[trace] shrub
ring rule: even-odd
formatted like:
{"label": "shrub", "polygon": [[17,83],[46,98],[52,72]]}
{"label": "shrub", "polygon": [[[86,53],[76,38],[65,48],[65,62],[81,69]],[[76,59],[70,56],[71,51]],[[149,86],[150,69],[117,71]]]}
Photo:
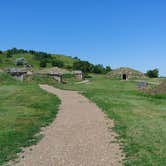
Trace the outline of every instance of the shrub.
{"label": "shrub", "polygon": [[64,66],[64,62],[56,59],[53,59],[51,63],[52,63],[52,66],[63,67]]}
{"label": "shrub", "polygon": [[40,62],[40,67],[41,67],[45,68],[47,65],[47,61],[43,60],[41,61]]}
{"label": "shrub", "polygon": [[18,54],[27,53],[29,52],[23,49],[11,48],[13,49],[9,49],[4,52],[5,53],[7,58],[9,58],[13,56],[14,54]]}
{"label": "shrub", "polygon": [[44,52],[40,52],[32,51],[33,50],[29,51],[30,53],[34,55],[34,59],[41,61],[44,59],[47,60],[47,64],[48,63],[52,60],[52,56],[51,55]]}

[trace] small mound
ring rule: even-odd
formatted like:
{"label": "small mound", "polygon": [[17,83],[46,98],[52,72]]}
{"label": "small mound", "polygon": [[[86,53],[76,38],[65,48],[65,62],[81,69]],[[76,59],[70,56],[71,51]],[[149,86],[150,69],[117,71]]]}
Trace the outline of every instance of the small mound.
{"label": "small mound", "polygon": [[125,74],[126,74],[129,79],[132,78],[138,78],[145,77],[145,75],[141,72],[131,68],[126,67],[123,67],[113,70],[109,73],[108,72],[108,77],[117,78],[122,78],[122,75]]}
{"label": "small mound", "polygon": [[68,71],[68,70],[56,67],[51,67],[53,68],[48,68],[40,70],[39,73],[45,74],[43,73],[47,74],[46,73],[54,72],[59,73],[65,73],[63,74],[67,73],[70,73],[70,71]]}

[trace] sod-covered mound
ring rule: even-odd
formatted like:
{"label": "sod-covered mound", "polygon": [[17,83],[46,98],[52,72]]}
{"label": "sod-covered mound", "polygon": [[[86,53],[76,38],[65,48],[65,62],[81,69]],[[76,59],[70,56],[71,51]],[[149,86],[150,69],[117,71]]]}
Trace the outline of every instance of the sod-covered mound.
{"label": "sod-covered mound", "polygon": [[115,78],[121,78],[119,79],[123,78],[123,75],[126,75],[127,77],[127,79],[134,78],[140,78],[145,77],[144,73],[141,72],[131,68],[126,67],[122,67],[117,69],[111,71],[111,72],[108,73],[108,77]]}

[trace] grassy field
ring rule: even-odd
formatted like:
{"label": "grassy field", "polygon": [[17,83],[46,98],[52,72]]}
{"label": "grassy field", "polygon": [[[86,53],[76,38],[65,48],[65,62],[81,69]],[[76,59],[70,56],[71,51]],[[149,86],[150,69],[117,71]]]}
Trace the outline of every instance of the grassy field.
{"label": "grassy field", "polygon": [[129,81],[111,80],[102,76],[96,76],[92,78],[89,84],[81,84],[69,83],[65,85],[55,84],[55,86],[60,88],[67,89],[78,90],[87,97],[98,105],[110,118],[115,120],[115,130],[119,135],[121,141],[123,145],[123,149],[126,155],[126,158],[124,162],[126,166],[166,166],[166,101],[166,95],[162,95],[154,96],[146,95],[141,92],[137,91],[137,83],[134,81]]}
{"label": "grassy field", "polygon": [[[122,143],[122,147],[126,155],[124,163],[127,166],[161,166],[166,164],[166,107],[166,95],[161,95],[151,96],[138,91],[136,80],[128,81],[112,80],[103,76],[97,75],[93,75],[88,84],[76,84],[75,80],[72,81],[68,80],[67,84],[60,84],[55,82],[54,80],[47,77],[36,77],[30,82],[21,83],[4,74],[0,74],[0,101],[1,99],[0,108],[0,165],[7,161],[16,157],[16,153],[21,151],[21,147],[27,146],[36,143],[40,136],[36,137],[35,134],[39,131],[41,126],[45,126],[53,120],[58,110],[59,101],[56,97],[41,90],[37,85],[39,83],[47,83],[63,89],[68,89],[77,90],[94,102],[107,114],[109,118],[114,119],[115,123],[115,127],[114,130],[119,134],[119,138]],[[163,79],[148,79],[149,82],[158,83]]]}
{"label": "grassy field", "polygon": [[55,96],[47,93],[39,88],[36,84],[32,83],[30,84],[26,83],[22,83],[11,78],[11,77],[4,74],[0,74],[0,132],[0,166],[6,162],[11,159],[14,159],[17,155],[17,153],[21,151],[21,147],[28,146],[37,142],[41,137],[41,135],[35,136],[35,134],[39,132],[41,127],[48,125],[55,117],[58,110],[58,107],[60,103],[59,99]]}

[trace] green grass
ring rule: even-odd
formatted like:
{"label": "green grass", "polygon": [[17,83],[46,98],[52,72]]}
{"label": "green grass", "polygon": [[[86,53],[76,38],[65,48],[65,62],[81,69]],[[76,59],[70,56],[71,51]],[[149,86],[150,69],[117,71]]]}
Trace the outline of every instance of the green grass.
{"label": "green grass", "polygon": [[96,76],[91,79],[91,84],[74,84],[73,82],[65,85],[58,84],[54,84],[54,86],[65,89],[79,90],[83,94],[98,105],[108,116],[109,118],[114,119],[115,123],[114,130],[119,134],[119,138],[122,143],[122,147],[126,155],[126,158],[124,162],[126,166],[166,166],[166,101],[166,95],[150,96],[142,93],[137,90],[137,83],[134,81],[129,81],[111,80],[102,76]]}
{"label": "green grass", "polygon": [[64,62],[65,67],[70,68],[72,68],[74,62],[78,60],[74,59],[70,56],[60,55],[56,54],[54,55],[56,58],[57,59]]}
{"label": "green grass", "polygon": [[[114,129],[119,135],[119,139],[122,143],[122,147],[126,155],[124,162],[125,166],[164,166],[166,163],[166,106],[166,95],[159,95],[151,96],[138,91],[137,84],[134,80],[128,81],[112,80],[99,75],[93,75],[89,84],[75,84],[75,81],[70,81],[66,84],[60,84],[56,82],[48,77],[39,77],[41,76],[34,77],[30,83],[21,83],[16,81],[9,76],[0,74],[1,81],[0,85],[0,122],[0,165],[8,160],[16,157],[16,153],[20,151],[21,147],[30,145],[36,142],[39,138],[34,135],[39,131],[40,127],[46,125],[53,120],[56,114],[59,102],[59,101],[56,97],[41,90],[37,85],[39,83],[47,83],[63,89],[77,90],[94,102],[107,114],[109,118],[114,119],[115,123]],[[150,79],[148,81],[158,82],[160,80]]]}
{"label": "green grass", "polygon": [[17,153],[21,151],[21,147],[29,146],[37,142],[41,137],[41,135],[34,135],[39,132],[41,127],[45,126],[52,122],[55,117],[58,110],[58,107],[60,103],[59,99],[55,96],[47,93],[39,88],[36,84],[32,83],[30,84],[26,83],[22,83],[13,79],[9,76],[5,74],[0,74],[0,114],[0,165],[1,165],[8,161],[17,157]]}

